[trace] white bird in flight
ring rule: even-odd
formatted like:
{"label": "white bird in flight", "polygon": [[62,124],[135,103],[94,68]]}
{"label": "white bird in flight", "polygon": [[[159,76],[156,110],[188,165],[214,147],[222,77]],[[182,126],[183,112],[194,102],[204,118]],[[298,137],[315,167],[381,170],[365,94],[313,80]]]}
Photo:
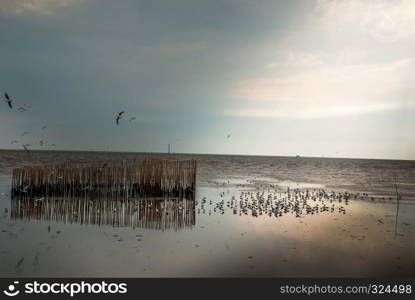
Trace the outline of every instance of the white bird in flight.
{"label": "white bird in flight", "polygon": [[122,117],[122,116],[124,113],[124,111],[122,111],[118,113],[116,119],[116,124],[119,125],[119,121]]}
{"label": "white bird in flight", "polygon": [[31,105],[27,105],[25,104],[22,106],[17,108],[18,111],[20,112],[24,112],[30,109],[31,107]]}
{"label": "white bird in flight", "polygon": [[22,146],[27,153],[30,154],[30,150],[27,148],[31,145],[29,144],[26,144],[22,145]]}

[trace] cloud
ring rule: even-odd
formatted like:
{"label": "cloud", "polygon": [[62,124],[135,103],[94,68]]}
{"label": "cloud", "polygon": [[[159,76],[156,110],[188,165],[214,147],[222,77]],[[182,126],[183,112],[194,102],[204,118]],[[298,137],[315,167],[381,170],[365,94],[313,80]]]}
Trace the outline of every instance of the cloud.
{"label": "cloud", "polygon": [[316,11],[319,17],[320,28],[329,33],[334,37],[342,38],[344,35],[355,38],[359,37],[370,37],[378,42],[387,43],[393,42],[410,37],[414,39],[415,27],[415,2],[411,0],[376,0],[372,1],[352,0],[318,0]]}
{"label": "cloud", "polygon": [[271,117],[285,118],[308,119],[316,119],[355,115],[353,116],[360,115],[371,112],[379,112],[389,110],[399,109],[400,107],[398,104],[390,103],[391,104],[382,103],[378,104],[353,105],[355,106],[348,105],[340,106],[342,105],[326,107],[324,110],[307,105],[301,109],[296,109],[299,107],[287,106],[278,106],[275,108],[270,107],[266,108],[247,109],[243,109],[235,111],[227,111],[225,114],[232,116],[247,117]]}
{"label": "cloud", "polygon": [[[371,156],[379,157],[378,149],[394,145],[414,145],[413,139],[399,134],[413,132],[414,109],[401,109],[413,105],[414,85],[415,42],[413,30],[414,1],[301,1],[250,1],[222,0],[218,1],[188,0],[169,1],[57,0],[0,0],[0,13],[2,72],[0,76],[3,88],[19,103],[33,104],[32,110],[20,120],[3,118],[0,147],[11,147],[8,141],[35,126],[39,128],[46,122],[56,144],[69,149],[99,149],[100,145],[114,143],[121,150],[144,151],[165,151],[166,143],[176,136],[182,139],[180,151],[190,152],[270,154],[281,150],[281,141],[286,139],[284,154],[297,153],[297,147],[312,149],[314,154],[330,154],[329,145],[319,146],[320,141],[337,139],[343,146],[354,145],[355,139],[366,140],[369,146],[348,152],[355,156]],[[120,109],[135,115],[138,120],[114,126],[113,115]],[[332,122],[325,117],[344,116],[354,121],[344,129],[346,122]],[[233,143],[216,141],[224,132],[232,132]],[[8,117],[17,115],[4,107],[0,105],[0,115]],[[400,148],[384,155],[402,157]],[[380,132],[382,139],[378,144],[372,131]],[[400,135],[399,144],[387,139]],[[270,135],[281,137],[278,141],[268,141]],[[386,13],[386,22],[376,21]],[[390,18],[399,25],[391,25]]]}
{"label": "cloud", "polygon": [[4,14],[17,15],[21,15],[29,13],[33,13],[43,15],[54,15],[57,10],[63,8],[82,3],[88,0],[2,0],[0,3],[0,13]]}
{"label": "cloud", "polygon": [[[230,97],[233,99],[224,110],[224,115],[253,117],[306,118],[321,118],[329,116],[366,114],[372,112],[398,109],[415,105],[414,101],[409,96],[414,90],[413,74],[415,59],[414,53],[408,50],[408,41],[412,42],[415,25],[415,1],[369,1],[341,0],[339,1],[317,1],[315,8],[304,22],[304,26],[292,31],[291,34],[271,47],[269,42],[261,47],[272,49],[267,56],[271,61],[264,64],[264,69],[240,78],[230,85]],[[379,22],[385,15],[388,20],[394,20],[394,25]]]}
{"label": "cloud", "polygon": [[405,78],[409,75],[414,66],[414,61],[410,59],[385,63],[348,65],[340,67],[327,65],[314,69],[288,76],[279,76],[272,78],[257,78],[239,81],[232,91],[232,97],[238,100],[238,107],[226,111],[227,115],[250,116],[265,116],[303,118],[316,118],[329,116],[365,113],[375,111],[392,109],[415,104],[400,96],[400,92],[410,88]]}
{"label": "cloud", "polygon": [[321,65],[322,63],[321,59],[315,55],[311,53],[295,51],[291,50],[282,50],[280,54],[286,58],[282,61],[274,62],[269,63],[266,67],[272,69],[284,67],[315,67]]}

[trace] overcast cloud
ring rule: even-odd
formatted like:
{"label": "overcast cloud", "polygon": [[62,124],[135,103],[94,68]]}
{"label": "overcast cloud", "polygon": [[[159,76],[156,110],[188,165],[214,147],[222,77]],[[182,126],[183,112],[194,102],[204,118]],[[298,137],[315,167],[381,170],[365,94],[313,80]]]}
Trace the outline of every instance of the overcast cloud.
{"label": "overcast cloud", "polygon": [[[170,142],[174,152],[358,157],[408,159],[415,159],[415,2],[411,0],[390,0],[250,1],[244,0],[204,1],[182,0],[163,1],[57,0],[1,0],[0,5],[0,87],[14,99],[15,106],[32,105],[28,112],[10,111],[6,103],[0,103],[0,148],[17,148],[23,143],[33,144],[33,149],[43,149],[38,143],[42,138],[59,149],[164,152]],[[119,126],[115,126],[114,117],[122,109],[127,114]],[[137,117],[130,123],[127,117]],[[22,137],[24,130],[31,133]]]}

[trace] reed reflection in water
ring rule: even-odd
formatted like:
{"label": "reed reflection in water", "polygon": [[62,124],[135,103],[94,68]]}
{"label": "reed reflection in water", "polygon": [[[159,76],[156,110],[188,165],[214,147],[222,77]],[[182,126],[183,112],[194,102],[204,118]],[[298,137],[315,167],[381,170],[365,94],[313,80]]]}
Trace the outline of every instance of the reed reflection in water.
{"label": "reed reflection in water", "polygon": [[112,198],[96,199],[88,199],[83,197],[61,198],[57,197],[53,198],[36,198],[23,195],[19,195],[11,198],[11,219],[43,220],[67,223],[78,223],[87,225],[91,224],[100,225],[110,225],[123,227],[142,228],[148,228],[160,230],[192,228],[195,224],[195,200],[186,198],[173,198],[169,197],[147,198],[111,199]]}

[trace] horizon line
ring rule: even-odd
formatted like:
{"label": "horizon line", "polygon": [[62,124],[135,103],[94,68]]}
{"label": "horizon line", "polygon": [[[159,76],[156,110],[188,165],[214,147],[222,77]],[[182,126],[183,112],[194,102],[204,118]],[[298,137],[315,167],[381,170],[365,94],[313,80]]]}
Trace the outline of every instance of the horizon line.
{"label": "horizon line", "polygon": [[[110,153],[116,153],[143,154],[182,155],[197,155],[204,156],[202,155],[219,156],[236,156],[259,157],[274,157],[297,158],[334,159],[339,159],[362,160],[376,160],[399,161],[415,161],[415,159],[407,159],[385,158],[344,157],[319,156],[285,155],[277,155],[255,154],[236,154],[214,153],[201,153],[179,152],[173,152],[169,153],[165,152],[151,152],[129,151],[105,150],[76,150],[42,149],[34,149],[30,152],[87,152]],[[0,148],[0,151],[20,151],[25,152],[26,150],[22,149]]]}

